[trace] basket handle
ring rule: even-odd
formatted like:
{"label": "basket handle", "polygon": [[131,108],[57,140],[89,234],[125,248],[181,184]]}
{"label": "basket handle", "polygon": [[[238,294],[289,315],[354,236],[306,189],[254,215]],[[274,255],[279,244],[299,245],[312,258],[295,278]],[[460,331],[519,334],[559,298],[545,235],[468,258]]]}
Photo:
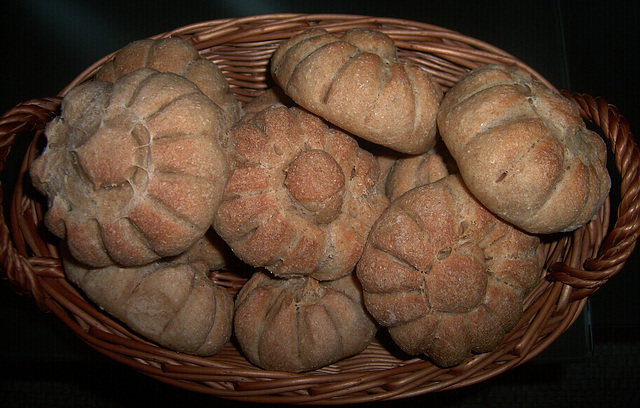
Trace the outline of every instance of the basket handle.
{"label": "basket handle", "polygon": [[[58,97],[51,98],[35,99],[21,103],[0,116],[0,172],[4,171],[7,158],[15,142],[21,137],[30,137],[35,132],[42,132],[46,124],[56,115],[62,99]],[[40,260],[32,258],[27,260],[16,248],[12,240],[10,231],[4,218],[2,190],[3,187],[0,182],[0,278],[7,279],[16,292],[23,294],[31,293],[40,307],[45,309],[43,300],[44,296],[38,284],[36,277],[35,264],[47,263],[45,259]]]}
{"label": "basket handle", "polygon": [[591,294],[619,272],[634,250],[639,233],[638,198],[640,182],[639,177],[640,150],[630,130],[629,122],[619,113],[617,108],[601,98],[582,93],[571,93],[565,89],[560,92],[577,106],[583,119],[589,120],[599,127],[610,144],[615,157],[615,163],[621,177],[620,192],[620,201],[617,211],[616,223],[604,239],[596,257],[587,260],[582,264],[583,269],[575,268],[560,262],[552,264],[549,268],[549,279],[561,282],[573,288],[569,301],[582,299]]}

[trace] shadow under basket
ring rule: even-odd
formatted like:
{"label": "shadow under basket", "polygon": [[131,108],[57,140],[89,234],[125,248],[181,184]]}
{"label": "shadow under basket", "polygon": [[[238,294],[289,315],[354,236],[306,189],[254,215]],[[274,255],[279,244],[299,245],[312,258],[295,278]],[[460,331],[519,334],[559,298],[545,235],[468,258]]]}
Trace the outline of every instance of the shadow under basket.
{"label": "shadow under basket", "polygon": [[[614,106],[585,94],[561,93],[578,106],[584,119],[600,129],[614,159],[610,166],[613,185],[611,195],[593,221],[574,232],[550,236],[545,247],[544,278],[526,299],[524,315],[495,351],[475,356],[453,368],[441,368],[422,358],[409,358],[389,347],[382,335],[360,354],[318,370],[300,374],[266,371],[254,366],[245,359],[234,342],[230,342],[215,356],[204,358],[173,352],[144,340],[94,306],[66,280],[55,241],[42,225],[46,204],[30,185],[27,175],[29,166],[42,147],[44,125],[58,113],[61,98],[71,89],[92,76],[113,54],[106,56],[85,70],[56,97],[26,101],[0,116],[0,170],[4,165],[15,140],[31,140],[20,169],[11,202],[10,220],[0,222],[0,258],[3,275],[17,292],[31,295],[42,310],[53,313],[90,346],[110,358],[173,386],[236,400],[273,403],[346,404],[403,398],[475,384],[522,364],[535,357],[571,326],[580,314],[588,296],[620,271],[633,251],[638,235],[639,150],[629,130],[629,125]],[[270,57],[280,42],[311,27],[320,27],[337,34],[353,27],[365,27],[383,31],[395,40],[400,60],[419,65],[436,79],[445,91],[470,69],[489,63],[517,64],[553,89],[552,85],[520,60],[489,44],[437,26],[399,19],[346,15],[275,14],[204,22],[183,27],[152,38],[179,37],[192,43],[204,57],[215,62],[227,78],[233,91],[242,102],[249,101],[273,85],[268,71]],[[235,293],[245,282],[245,275],[231,270],[214,274],[213,279]]]}

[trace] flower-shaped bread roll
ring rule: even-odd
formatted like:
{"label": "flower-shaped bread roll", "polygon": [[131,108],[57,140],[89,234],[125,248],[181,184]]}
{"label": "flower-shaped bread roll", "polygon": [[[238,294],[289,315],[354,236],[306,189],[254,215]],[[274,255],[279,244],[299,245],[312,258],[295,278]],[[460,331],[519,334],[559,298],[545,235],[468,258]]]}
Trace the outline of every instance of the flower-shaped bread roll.
{"label": "flower-shaped bread roll", "polygon": [[429,184],[414,188],[393,201],[372,228],[362,257],[357,266],[357,276],[362,284],[365,306],[378,323],[389,328],[390,336],[400,348],[411,355],[425,354],[438,365],[451,366],[462,362],[473,353],[488,352],[499,345],[504,335],[516,325],[523,312],[523,303],[526,296],[539,281],[543,262],[543,248],[538,237],[524,233],[496,217],[474,199],[457,173]]}
{"label": "flower-shaped bread roll", "polygon": [[236,298],[235,309],[234,331],[242,350],[250,361],[264,369],[294,372],[299,372],[317,369],[361,352],[371,343],[376,332],[376,324],[363,307],[360,284],[352,273],[337,280],[320,282],[310,277],[275,278],[263,272],[257,272],[243,287]]}
{"label": "flower-shaped bread roll", "polygon": [[230,153],[234,160],[235,168],[226,187],[223,201],[218,210],[213,226],[239,258],[250,265],[265,267],[278,276],[305,275],[321,280],[336,279],[352,271],[361,254],[370,227],[389,202],[377,184],[379,166],[372,154],[360,148],[354,138],[339,130],[329,127],[322,119],[298,107],[288,108],[280,104],[275,104],[249,116],[229,131]]}
{"label": "flower-shaped bread roll", "polygon": [[126,266],[146,264],[162,257],[177,255],[191,247],[210,228],[229,173],[228,162],[219,143],[220,134],[228,127],[223,111],[188,80],[178,75],[143,68],[122,77],[115,82],[91,81],[72,89],[63,99],[61,115],[49,123],[45,131],[47,145],[42,155],[33,162],[30,172],[34,185],[48,197],[49,208],[45,216],[45,224],[58,237],[66,239],[71,254],[82,263],[96,268],[116,263]]}

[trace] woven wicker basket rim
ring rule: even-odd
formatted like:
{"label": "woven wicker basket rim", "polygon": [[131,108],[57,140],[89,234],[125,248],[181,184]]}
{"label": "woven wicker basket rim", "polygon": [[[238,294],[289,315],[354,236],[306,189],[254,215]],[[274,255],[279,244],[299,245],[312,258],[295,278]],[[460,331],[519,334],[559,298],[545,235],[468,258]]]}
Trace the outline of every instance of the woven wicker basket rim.
{"label": "woven wicker basket rim", "polygon": [[[404,398],[442,390],[458,388],[483,381],[528,361],[544,350],[577,319],[589,295],[621,270],[634,248],[638,233],[637,203],[639,154],[628,124],[615,108],[601,99],[584,94],[562,93],[578,106],[584,118],[600,126],[613,151],[622,182],[616,224],[610,228],[610,200],[606,202],[595,220],[574,232],[549,239],[545,247],[547,276],[526,299],[524,316],[495,351],[477,356],[454,368],[442,369],[421,358],[407,358],[392,350],[379,338],[361,354],[313,372],[298,374],[265,371],[248,364],[232,341],[211,358],[194,357],[166,350],[144,340],[96,308],[65,279],[55,242],[41,228],[45,205],[29,186],[25,174],[31,161],[38,155],[43,127],[58,111],[60,100],[71,88],[88,79],[114,54],[109,54],[85,69],[55,97],[24,102],[0,117],[0,149],[3,164],[14,140],[19,137],[31,138],[12,198],[10,223],[0,222],[0,255],[3,271],[16,291],[30,294],[43,310],[52,312],[95,350],[151,377],[174,386],[231,399],[258,402],[324,404],[345,404]],[[268,61],[279,42],[295,33],[311,27],[321,27],[335,33],[357,26],[374,28],[389,34],[396,42],[401,60],[417,64],[432,74],[445,90],[470,69],[488,63],[517,64],[553,89],[553,85],[525,63],[494,46],[445,28],[409,20],[351,15],[319,14],[272,14],[201,22],[156,35],[151,38],[180,37],[192,42],[202,55],[218,64],[240,101],[248,101],[268,88]],[[245,281],[231,271],[214,274],[214,280],[236,292]]]}

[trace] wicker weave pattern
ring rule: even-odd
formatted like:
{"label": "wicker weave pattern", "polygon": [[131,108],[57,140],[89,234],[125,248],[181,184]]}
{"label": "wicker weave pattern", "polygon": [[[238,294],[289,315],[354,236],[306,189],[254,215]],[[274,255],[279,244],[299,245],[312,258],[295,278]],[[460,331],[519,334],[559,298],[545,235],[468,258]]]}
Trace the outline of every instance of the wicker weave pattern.
{"label": "wicker weave pattern", "polygon": [[[0,222],[0,260],[3,273],[17,292],[31,294],[42,310],[51,311],[92,347],[107,356],[150,376],[175,386],[237,400],[282,403],[343,404],[401,398],[477,383],[526,362],[541,352],[573,323],[580,313],[588,296],[620,271],[633,250],[638,236],[638,200],[640,151],[629,129],[629,125],[616,108],[597,98],[584,94],[562,93],[579,107],[584,118],[599,126],[612,149],[621,181],[620,198],[614,225],[609,229],[610,200],[606,202],[597,219],[573,233],[555,237],[546,244],[546,278],[527,298],[523,318],[496,351],[477,356],[454,368],[442,370],[424,359],[406,357],[381,336],[361,354],[311,373],[297,374],[263,371],[247,362],[233,343],[228,343],[218,355],[208,358],[188,356],[157,347],[140,338],[96,309],[65,278],[55,243],[41,226],[46,204],[25,179],[28,166],[39,153],[44,126],[57,112],[61,99],[71,88],[90,78],[111,55],[107,55],[85,70],[56,97],[24,102],[0,117],[0,171],[16,138],[33,138],[24,160],[12,199],[10,220]],[[518,59],[493,46],[440,27],[404,20],[360,16],[279,14],[235,19],[216,20],[187,26],[154,37],[178,36],[192,42],[203,56],[214,61],[225,74],[239,99],[247,102],[274,84],[268,74],[269,59],[280,41],[312,26],[322,27],[331,32],[341,32],[354,26],[368,27],[384,31],[397,42],[399,58],[419,65],[432,74],[446,91],[468,70],[486,63],[517,64],[553,88],[544,78]],[[215,274],[214,280],[236,292],[246,279],[232,271]]]}

